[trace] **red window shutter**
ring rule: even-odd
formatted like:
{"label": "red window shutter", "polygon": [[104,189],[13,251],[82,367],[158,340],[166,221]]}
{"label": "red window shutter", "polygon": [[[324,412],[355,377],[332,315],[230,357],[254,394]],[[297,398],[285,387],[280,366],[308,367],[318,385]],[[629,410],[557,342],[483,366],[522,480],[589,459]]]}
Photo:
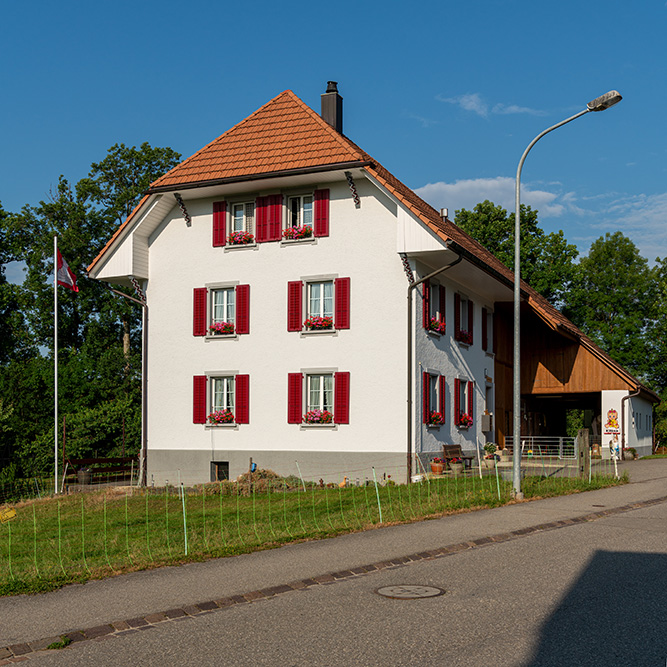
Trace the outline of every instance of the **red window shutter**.
{"label": "red window shutter", "polygon": [[440,284],[439,289],[439,307],[440,319],[441,324],[446,322],[446,290],[444,286]]}
{"label": "red window shutter", "polygon": [[238,285],[235,290],[236,296],[236,316],[235,329],[237,334],[249,334],[249,311],[250,289],[250,285]]}
{"label": "red window shutter", "polygon": [[490,331],[492,338],[491,349],[492,347],[491,352],[496,352],[496,347],[495,322],[495,317],[493,311],[490,315],[490,317],[491,331]]}
{"label": "red window shutter", "polygon": [[279,241],[282,237],[282,226],[283,198],[281,194],[268,196],[266,199],[267,201],[267,236],[266,240],[271,241]]}
{"label": "red window shutter", "polygon": [[487,318],[487,309],[482,307],[482,316],[481,314],[482,319],[481,323],[482,325],[482,349],[487,352],[488,346],[488,341]]}
{"label": "red window shutter", "polygon": [[256,230],[255,237],[256,242],[264,242],[268,240],[268,197],[260,197],[256,198],[255,215]]}
{"label": "red window shutter", "polygon": [[430,414],[430,376],[428,372],[423,372],[423,385],[422,389],[423,397],[423,423],[428,423]]}
{"label": "red window shutter", "polygon": [[460,410],[461,396],[461,382],[459,379],[455,379],[454,384],[454,405],[455,423],[457,426],[460,422],[460,418],[461,414]]}
{"label": "red window shutter", "polygon": [[468,323],[469,341],[471,345],[473,342],[473,337],[474,315],[474,305],[472,300],[468,300]]}
{"label": "red window shutter", "polygon": [[422,298],[423,304],[423,328],[428,329],[430,322],[430,295],[431,291],[430,286],[430,281],[426,280],[423,284],[423,294]]}
{"label": "red window shutter", "polygon": [[334,325],[336,329],[350,329],[350,277],[335,279],[335,320]]}
{"label": "red window shutter", "polygon": [[193,423],[198,424],[206,424],[206,396],[207,378],[204,374],[199,376],[193,376]]}
{"label": "red window shutter", "polygon": [[313,232],[315,237],[322,237],[329,236],[329,206],[330,192],[328,188],[314,191],[314,228]]}
{"label": "red window shutter", "polygon": [[235,422],[238,424],[249,424],[249,375],[245,374],[240,374],[235,376]]}
{"label": "red window shutter", "polygon": [[446,416],[446,376],[439,376],[439,411],[441,415],[444,423]]}
{"label": "red window shutter", "polygon": [[350,383],[350,372],[337,372],[334,376],[334,422],[337,424],[349,424]]}
{"label": "red window shutter", "polygon": [[467,384],[467,393],[468,415],[473,419],[474,395],[474,382],[470,381]]}
{"label": "red window shutter", "polygon": [[288,424],[300,424],[302,421],[302,397],[303,373],[288,373]]}
{"label": "red window shutter", "polygon": [[226,240],[226,201],[213,202],[213,218],[212,241],[213,247],[218,247],[225,246]]}
{"label": "red window shutter", "polygon": [[195,288],[193,291],[193,336],[205,336],[207,332],[207,288]]}
{"label": "red window shutter", "polygon": [[288,303],[287,326],[287,331],[302,331],[302,321],[303,307],[302,303],[303,297],[303,285],[302,281],[290,281],[288,284]]}
{"label": "red window shutter", "polygon": [[459,336],[461,329],[460,315],[461,315],[461,296],[457,293],[455,294],[454,315],[454,319],[455,337]]}

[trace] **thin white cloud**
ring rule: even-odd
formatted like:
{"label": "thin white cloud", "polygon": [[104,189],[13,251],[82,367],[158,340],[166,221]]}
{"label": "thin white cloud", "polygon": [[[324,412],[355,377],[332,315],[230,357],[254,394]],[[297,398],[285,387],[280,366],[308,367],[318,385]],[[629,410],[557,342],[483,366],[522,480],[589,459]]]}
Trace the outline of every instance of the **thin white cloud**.
{"label": "thin white cloud", "polygon": [[438,121],[426,118],[414,113],[410,112],[404,112],[403,115],[408,118],[418,121],[422,126],[426,128],[439,123]]}
{"label": "thin white cloud", "polygon": [[477,93],[472,94],[466,94],[451,98],[449,98],[439,95],[435,97],[440,101],[456,105],[467,111],[471,111],[482,117],[487,117],[489,112],[487,104],[482,101],[481,96]]}
{"label": "thin white cloud", "polygon": [[458,106],[464,110],[473,112],[482,117],[487,118],[489,114],[502,115],[526,114],[540,116],[547,115],[544,111],[521,106],[514,104],[495,103],[491,108],[483,99],[479,93],[470,93],[453,97],[446,97],[442,95],[437,95],[436,99],[440,101]]}
{"label": "thin white cloud", "polygon": [[501,115],[522,114],[526,114],[538,116],[543,116],[547,114],[544,111],[516,105],[507,105],[501,103],[495,104],[492,109],[492,113]]}
{"label": "thin white cloud", "polygon": [[[656,257],[667,257],[667,193],[628,195],[616,192],[601,193],[579,197],[574,191],[562,192],[558,184],[522,184],[521,202],[539,211],[539,219],[544,229],[563,227],[565,236],[570,243],[575,243],[583,254],[588,251],[590,244],[602,234],[619,230],[633,241],[642,255],[652,263]],[[442,182],[431,183],[416,189],[416,193],[437,209],[448,207],[452,220],[456,210],[463,208],[472,210],[476,204],[488,199],[511,213],[514,209],[514,178],[500,176],[493,178],[463,179],[452,183]],[[557,223],[549,224],[549,218],[559,218]]]}
{"label": "thin white cloud", "polygon": [[[515,191],[515,179],[508,177],[485,178],[457,180],[453,183],[440,182],[428,184],[415,190],[417,194],[436,208],[448,207],[452,213],[458,209],[465,208],[471,210],[478,203],[487,199],[510,211],[514,211]],[[564,204],[557,201],[558,194],[540,189],[533,189],[529,186],[522,184],[521,193],[521,201],[540,211],[540,215],[554,217],[561,216],[567,208]]]}

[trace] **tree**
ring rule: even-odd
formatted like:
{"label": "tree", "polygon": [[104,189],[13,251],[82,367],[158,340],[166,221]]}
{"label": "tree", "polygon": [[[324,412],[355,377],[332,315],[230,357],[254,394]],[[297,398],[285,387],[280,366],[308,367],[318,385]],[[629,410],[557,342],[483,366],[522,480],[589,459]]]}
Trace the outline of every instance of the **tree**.
{"label": "tree", "polygon": [[[94,427],[94,441],[100,455],[106,454],[105,447],[115,447],[113,436],[105,437],[104,430],[119,428],[110,424],[123,413],[129,424],[136,424],[140,414],[140,309],[129,302],[112,294],[106,285],[86,277],[85,268],[113,234],[119,222],[137,203],[149,183],[176,164],[180,156],[169,148],[153,148],[146,143],[139,148],[114,145],[104,160],[92,165],[89,176],[72,187],[62,175],[49,199],[34,206],[26,206],[18,213],[0,214],[0,265],[5,255],[26,262],[26,274],[22,286],[11,286],[15,311],[23,314],[23,333],[32,344],[27,353],[18,354],[19,348],[2,356],[4,340],[0,344],[0,388],[6,425],[0,432],[0,456],[17,463],[16,475],[36,474],[52,465],[52,455],[44,443],[53,442],[52,398],[54,382],[52,352],[53,328],[53,236],[57,234],[61,252],[78,278],[79,293],[59,289],[59,399],[62,413],[75,423],[81,422],[81,415],[104,425]],[[5,290],[0,269],[0,328],[3,335],[6,322],[3,309]],[[128,430],[129,436],[136,437],[136,428]]]}
{"label": "tree", "polygon": [[628,370],[641,378],[647,378],[651,363],[651,348],[647,336],[653,320],[656,299],[655,272],[641,255],[632,241],[619,232],[602,236],[592,244],[587,256],[580,260],[564,313],[605,351]]}
{"label": "tree", "polygon": [[[520,214],[521,236],[521,277],[554,305],[561,306],[574,276],[574,261],[578,254],[575,246],[567,243],[562,231],[545,234],[539,225],[537,217],[538,212],[529,206],[521,205]],[[480,243],[512,270],[514,267],[514,241],[515,219],[514,213],[508,215],[506,210],[490,201],[486,200],[477,204],[472,211],[464,209],[455,211],[455,221],[458,226]]]}

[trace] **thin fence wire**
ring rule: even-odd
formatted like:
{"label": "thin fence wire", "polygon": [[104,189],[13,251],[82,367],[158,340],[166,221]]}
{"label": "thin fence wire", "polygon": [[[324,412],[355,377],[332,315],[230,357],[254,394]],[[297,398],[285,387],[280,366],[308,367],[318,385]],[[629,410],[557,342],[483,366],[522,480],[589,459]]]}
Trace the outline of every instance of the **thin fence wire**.
{"label": "thin fence wire", "polygon": [[[218,482],[190,487],[184,485],[127,489],[107,487],[97,492],[46,497],[45,486],[39,486],[40,495],[32,500],[13,503],[16,517],[0,524],[0,594],[33,590],[43,582],[75,581],[186,560],[231,555],[298,540],[337,534],[450,513],[469,507],[496,506],[509,500],[512,492],[511,463],[494,460],[493,468],[474,467],[459,474],[450,470],[440,476],[424,472],[418,482],[407,485],[394,483],[402,471],[385,466],[379,476],[374,469],[349,471],[339,476],[340,482],[324,482],[326,475],[275,477],[261,471],[237,482]],[[545,459],[532,461],[523,467],[522,489],[527,497],[556,494],[570,490],[596,488],[614,482],[614,461],[592,459],[590,468],[580,469],[577,462]]]}

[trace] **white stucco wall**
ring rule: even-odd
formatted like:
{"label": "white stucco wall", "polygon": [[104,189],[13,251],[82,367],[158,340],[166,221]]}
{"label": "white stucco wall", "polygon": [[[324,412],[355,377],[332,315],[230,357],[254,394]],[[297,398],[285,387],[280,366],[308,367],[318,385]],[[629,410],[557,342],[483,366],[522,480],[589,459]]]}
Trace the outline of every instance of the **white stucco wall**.
{"label": "white stucco wall", "polygon": [[[481,431],[482,423],[481,417],[486,409],[486,387],[491,387],[491,404],[488,409],[493,412],[493,394],[494,360],[493,354],[482,349],[482,326],[481,322],[482,308],[493,311],[493,303],[481,295],[472,291],[467,287],[450,279],[446,272],[433,279],[446,288],[446,333],[439,336],[427,332],[422,326],[421,287],[415,299],[415,356],[417,376],[416,383],[420,390],[416,392],[415,399],[418,409],[415,416],[416,448],[418,452],[432,452],[433,456],[442,451],[442,444],[459,444],[463,450],[472,453],[477,449],[483,455],[482,449],[488,438],[493,438],[493,432],[485,433]],[[446,409],[445,424],[438,428],[430,427],[422,423],[422,371],[445,376],[447,389],[445,403]],[[454,418],[454,382],[455,378],[474,382],[473,426],[467,429],[457,427]],[[473,330],[473,345],[466,345],[454,340],[454,296],[456,292],[466,296],[474,307]],[[422,276],[430,272],[422,267],[418,267]],[[489,330],[489,349],[491,349],[492,334]]]}
{"label": "white stucco wall", "polygon": [[[634,447],[637,451],[638,457],[650,454],[652,450],[652,404],[638,395],[625,401],[625,435],[626,447]],[[605,458],[609,457],[609,443],[613,440],[614,434],[618,434],[619,447],[622,440],[622,425],[621,412],[622,398],[628,396],[629,392],[618,390],[602,392],[602,451]],[[609,413],[614,410],[617,414],[617,427],[614,427],[613,420],[614,415]]]}
{"label": "white stucco wall", "polygon": [[[310,243],[283,245],[276,241],[244,249],[215,248],[211,246],[212,199],[187,202],[193,225],[189,229],[175,208],[150,239],[150,276],[147,292],[150,311],[148,416],[149,474],[157,451],[194,451],[209,453],[212,460],[226,460],[230,451],[251,453],[287,451],[315,454],[328,452],[377,453],[379,461],[384,454],[405,452],[406,279],[396,248],[396,208],[370,184],[361,180],[357,182],[362,207],[356,210],[346,183],[322,183],[317,187],[330,187],[330,235]],[[351,278],[351,327],[334,335],[305,335],[287,331],[287,281],[323,274]],[[350,372],[350,423],[331,429],[310,429],[287,423],[287,375],[305,368],[329,368]],[[250,285],[250,334],[231,339],[206,340],[192,335],[193,288],[227,280]],[[250,423],[233,428],[215,428],[192,423],[192,377],[214,371],[231,371],[250,374]],[[201,470],[203,482],[210,471]]]}

